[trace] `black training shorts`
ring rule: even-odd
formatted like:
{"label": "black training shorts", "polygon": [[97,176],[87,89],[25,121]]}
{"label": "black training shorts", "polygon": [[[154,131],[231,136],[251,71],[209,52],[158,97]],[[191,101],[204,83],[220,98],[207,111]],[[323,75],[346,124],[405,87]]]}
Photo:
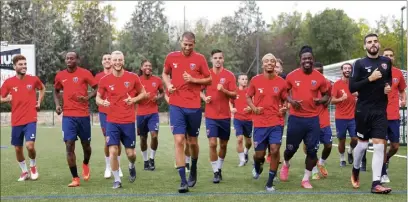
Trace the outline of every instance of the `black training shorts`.
{"label": "black training shorts", "polygon": [[387,116],[386,111],[371,109],[357,108],[355,114],[356,130],[358,138],[362,140],[368,140],[372,138],[383,139],[385,140],[386,138],[388,126]]}

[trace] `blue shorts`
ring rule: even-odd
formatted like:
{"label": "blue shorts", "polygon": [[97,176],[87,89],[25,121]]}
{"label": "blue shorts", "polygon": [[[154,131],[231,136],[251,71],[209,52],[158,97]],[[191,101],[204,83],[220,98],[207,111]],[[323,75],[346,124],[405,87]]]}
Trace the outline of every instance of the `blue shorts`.
{"label": "blue shorts", "polygon": [[121,141],[125,148],[135,148],[136,138],[136,134],[135,123],[120,124],[116,123],[107,122],[106,127],[106,144],[107,146],[116,145],[120,146]]}
{"label": "blue shorts", "polygon": [[236,136],[244,135],[245,137],[250,138],[252,137],[252,132],[253,122],[251,121],[245,121],[237,119],[234,118],[233,122],[235,131],[236,131]]}
{"label": "blue shorts", "polygon": [[400,120],[388,120],[387,140],[388,140],[392,143],[399,143],[400,141]]}
{"label": "blue shorts", "polygon": [[104,136],[106,136],[106,124],[107,114],[105,113],[99,112],[99,119],[101,128]]}
{"label": "blue shorts", "polygon": [[321,131],[320,136],[320,143],[327,144],[332,144],[332,131],[330,127],[331,126],[326,126],[328,127],[321,128],[320,131]]}
{"label": "blue shorts", "polygon": [[188,134],[189,136],[196,137],[199,135],[202,117],[202,112],[201,108],[194,109],[178,107],[179,106],[170,105],[169,107],[170,119],[170,125],[173,135],[178,134]]}
{"label": "blue shorts", "polygon": [[338,139],[344,139],[346,138],[347,130],[350,138],[357,137],[356,132],[356,128],[355,119],[336,119],[335,121],[337,136]]}
{"label": "blue shorts", "polygon": [[317,153],[319,146],[319,138],[321,133],[320,129],[319,118],[318,116],[305,118],[306,117],[299,117],[291,115],[288,118],[287,135],[286,146],[286,150],[289,150],[295,153],[299,147],[300,143],[303,141],[306,146],[308,153]]}
{"label": "blue shorts", "polygon": [[255,151],[264,151],[272,144],[281,144],[282,140],[283,131],[283,127],[279,125],[278,126],[268,127],[254,127],[254,137],[253,135],[254,147]]}
{"label": "blue shorts", "polygon": [[81,142],[90,142],[91,140],[91,131],[90,118],[89,116],[85,117],[77,117],[63,116],[62,120],[62,124],[63,140],[66,141],[76,141],[78,136],[81,140]]}
{"label": "blue shorts", "polygon": [[152,114],[139,116],[137,116],[137,135],[144,136],[148,135],[149,132],[158,132],[159,130],[159,117],[158,113],[156,113]]}
{"label": "blue shorts", "polygon": [[230,118],[226,119],[217,119],[205,118],[206,129],[207,137],[209,138],[214,137],[218,138],[217,137],[222,140],[229,140],[230,136],[231,128],[231,120]]}
{"label": "blue shorts", "polygon": [[23,146],[24,140],[25,137],[26,142],[31,141],[35,142],[36,136],[36,126],[37,126],[36,122],[32,122],[24,125],[17,126],[13,126],[12,128],[11,141],[11,145],[16,146]]}

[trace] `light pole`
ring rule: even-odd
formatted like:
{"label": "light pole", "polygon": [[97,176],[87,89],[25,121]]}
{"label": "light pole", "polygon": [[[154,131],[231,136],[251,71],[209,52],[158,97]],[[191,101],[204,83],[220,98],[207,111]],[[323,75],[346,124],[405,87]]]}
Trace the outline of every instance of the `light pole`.
{"label": "light pole", "polygon": [[400,38],[401,46],[400,53],[401,51],[401,69],[404,69],[404,37],[403,16],[404,18],[403,13],[404,9],[406,9],[406,6],[402,6],[404,7],[401,7],[401,34]]}

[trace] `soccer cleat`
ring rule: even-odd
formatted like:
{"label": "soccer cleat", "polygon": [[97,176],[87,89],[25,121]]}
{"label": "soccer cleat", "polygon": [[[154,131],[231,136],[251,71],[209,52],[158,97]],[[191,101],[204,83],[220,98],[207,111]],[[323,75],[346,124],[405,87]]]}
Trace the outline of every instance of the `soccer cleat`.
{"label": "soccer cleat", "polygon": [[178,192],[181,193],[185,193],[189,192],[188,186],[189,187],[187,184],[181,183],[179,189],[178,187]]}
{"label": "soccer cleat", "polygon": [[364,161],[363,160],[360,167],[360,171],[364,171],[363,172],[367,171],[366,166],[366,162]]}
{"label": "soccer cleat", "polygon": [[320,177],[319,173],[313,173],[312,175],[312,179],[315,180],[319,180],[320,178]]}
{"label": "soccer cleat", "polygon": [[144,161],[144,170],[149,170],[150,169],[149,166],[149,161]]}
{"label": "soccer cleat", "polygon": [[30,176],[31,180],[37,180],[39,176],[39,174],[37,170],[36,166],[32,166],[34,167],[30,167]]}
{"label": "soccer cleat", "polygon": [[371,188],[371,193],[380,194],[387,194],[391,192],[392,190],[391,188],[385,187],[381,185],[376,185],[376,186]]}
{"label": "soccer cleat", "polygon": [[340,167],[346,167],[346,161],[340,161]]}
{"label": "soccer cleat", "polygon": [[189,173],[190,171],[190,167],[189,163],[186,163],[185,166],[186,173]]}
{"label": "soccer cleat", "polygon": [[188,179],[188,187],[194,187],[197,181],[197,171],[191,171]]}
{"label": "soccer cleat", "polygon": [[354,177],[352,173],[351,177],[351,181],[353,188],[358,189],[360,185],[359,179],[357,176],[356,179]]}
{"label": "soccer cleat", "polygon": [[255,168],[252,169],[252,174],[254,179],[258,179],[260,175],[260,174],[256,172]]}
{"label": "soccer cleat", "polygon": [[111,188],[115,189],[122,188],[121,182],[118,181],[113,183],[113,187]]}
{"label": "soccer cleat", "polygon": [[353,158],[353,154],[352,153],[348,153],[348,162],[349,164],[353,164],[354,159]]}
{"label": "soccer cleat", "polygon": [[389,179],[388,175],[383,175],[381,178],[381,183],[390,183],[390,179]]}
{"label": "soccer cleat", "polygon": [[328,176],[328,172],[325,165],[323,163],[323,165],[319,163],[317,163],[318,168],[323,177],[327,177]]}
{"label": "soccer cleat", "polygon": [[78,177],[76,177],[72,179],[72,182],[67,186],[70,187],[76,187],[80,186],[80,178]]}
{"label": "soccer cleat", "polygon": [[245,156],[245,165],[248,161],[248,153],[243,155]]}
{"label": "soccer cleat", "polygon": [[288,166],[284,164],[283,163],[280,173],[280,180],[282,181],[286,181],[288,180],[289,166]]}
{"label": "soccer cleat", "polygon": [[246,162],[244,161],[240,161],[239,165],[238,166],[238,167],[242,167],[246,165]]}
{"label": "soccer cleat", "polygon": [[129,176],[130,174],[129,178],[128,178],[130,183],[133,183],[136,179],[136,170],[134,166],[133,168],[129,168]]}
{"label": "soccer cleat", "polygon": [[119,169],[119,177],[123,177],[123,173],[120,167]]}
{"label": "soccer cleat", "polygon": [[28,172],[25,172],[21,173],[21,174],[18,180],[18,181],[22,182],[20,181],[25,181],[26,180],[30,178],[28,177],[30,177]]}
{"label": "soccer cleat", "polygon": [[305,188],[306,189],[312,189],[313,188],[312,185],[311,185],[309,180],[306,180],[301,182],[301,187]]}
{"label": "soccer cleat", "polygon": [[271,154],[268,154],[266,161],[268,163],[272,162],[271,161]]}
{"label": "soccer cleat", "polygon": [[222,175],[222,170],[220,169],[218,169],[220,180],[223,180]]}
{"label": "soccer cleat", "polygon": [[265,186],[265,190],[268,192],[272,192],[276,191],[275,187],[273,186],[271,187]]}
{"label": "soccer cleat", "polygon": [[213,183],[215,183],[215,184],[220,182],[220,173],[219,172],[215,172],[214,175],[213,179]]}
{"label": "soccer cleat", "polygon": [[82,173],[83,179],[86,181],[88,181],[90,177],[90,171],[89,164],[83,164],[82,167],[83,168]]}
{"label": "soccer cleat", "polygon": [[150,159],[149,162],[149,170],[153,171],[154,169],[155,171],[155,163],[154,159]]}
{"label": "soccer cleat", "polygon": [[111,178],[111,174],[112,176],[111,171],[109,168],[106,168],[104,174],[104,178],[107,179]]}

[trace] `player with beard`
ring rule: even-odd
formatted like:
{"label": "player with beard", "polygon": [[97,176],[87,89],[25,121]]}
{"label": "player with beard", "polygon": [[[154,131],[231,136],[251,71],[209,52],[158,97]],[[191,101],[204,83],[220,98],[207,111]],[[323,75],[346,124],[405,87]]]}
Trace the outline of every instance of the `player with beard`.
{"label": "player with beard", "polygon": [[331,91],[332,96],[331,103],[336,106],[335,111],[335,122],[337,134],[337,137],[339,141],[338,146],[338,150],[340,154],[340,167],[345,167],[346,165],[345,157],[344,153],[345,151],[346,135],[348,130],[349,136],[351,138],[350,145],[348,152],[348,163],[353,165],[353,150],[357,144],[358,139],[356,135],[356,128],[354,116],[356,103],[356,96],[358,95],[357,91],[351,94],[349,88],[349,78],[351,74],[352,68],[352,64],[346,63],[341,66],[343,76],[333,84],[332,93]]}
{"label": "player with beard", "polygon": [[368,140],[372,139],[374,151],[372,162],[372,176],[373,180],[372,184],[371,193],[386,194],[391,192],[391,188],[384,187],[381,183],[381,171],[384,160],[384,154],[388,124],[386,112],[387,112],[388,99],[387,94],[391,91],[392,73],[392,64],[390,59],[379,55],[380,43],[376,34],[368,34],[364,39],[364,47],[367,52],[367,56],[355,62],[349,84],[350,93],[358,92],[358,98],[356,108],[355,116],[357,135],[359,140],[354,150],[354,165],[352,170],[351,183],[354,188],[359,188],[360,184],[359,174],[362,157],[368,146]]}
{"label": "player with beard", "polygon": [[[210,159],[214,175],[213,179],[213,183],[219,183],[222,179],[222,173],[221,173],[224,160],[226,156],[228,142],[230,137],[231,123],[231,114],[228,100],[236,98],[236,80],[234,74],[230,71],[224,68],[224,53],[220,50],[216,49],[211,52],[213,66],[210,72],[213,83],[205,88],[206,92],[205,93],[201,92],[200,94],[202,99],[206,103],[205,110],[205,120],[207,136],[209,140],[209,147]],[[217,139],[220,139],[220,147],[217,156]]]}
{"label": "player with beard", "polygon": [[[248,152],[252,145],[252,130],[253,124],[251,114],[252,110],[248,105],[246,99],[248,76],[244,74],[238,75],[238,83],[237,94],[236,99],[230,99],[230,105],[231,111],[234,116],[233,125],[234,123],[234,128],[236,132],[237,140],[237,150],[240,162],[238,166],[241,167],[245,165],[248,161]],[[245,148],[243,144],[245,140]]]}
{"label": "player with beard", "polygon": [[[181,193],[189,192],[188,187],[194,187],[197,181],[197,165],[199,152],[198,139],[201,123],[202,116],[200,94],[202,86],[211,84],[211,75],[208,66],[207,61],[203,55],[198,53],[193,50],[195,45],[195,35],[191,32],[184,32],[181,38],[181,51],[177,51],[170,53],[166,56],[162,78],[170,94],[169,99],[170,107],[169,111],[171,128],[174,138],[176,153],[176,161],[181,181],[178,191]],[[184,142],[187,133],[192,155],[191,169],[189,177],[187,182],[185,174],[185,165]],[[170,81],[170,74],[172,78]]]}
{"label": "player with beard", "polygon": [[[56,112],[59,116],[63,112],[62,124],[63,138],[66,146],[67,160],[73,179],[72,182],[67,186],[72,187],[76,187],[80,185],[80,179],[77,171],[75,149],[75,141],[80,137],[84,155],[82,167],[83,169],[82,174],[85,181],[89,181],[90,175],[89,161],[90,159],[92,150],[90,145],[91,139],[91,131],[89,107],[89,99],[96,95],[97,82],[89,70],[82,68],[77,65],[79,58],[78,54],[74,52],[68,52],[65,58],[65,62],[67,66],[66,70],[59,71],[56,75],[54,85],[54,100],[56,107]],[[63,109],[60,104],[60,91],[63,90]],[[95,90],[88,94],[88,86],[90,86]]]}
{"label": "player with beard", "polygon": [[[11,143],[14,147],[17,160],[22,171],[18,181],[24,181],[28,179],[37,180],[39,176],[36,164],[36,155],[35,144],[36,136],[37,114],[37,110],[39,110],[45,94],[45,87],[37,76],[26,75],[27,69],[27,65],[26,58],[22,55],[15,55],[12,60],[16,75],[5,80],[1,88],[1,95],[0,103],[11,102],[11,123],[12,127],[11,136]],[[29,174],[25,160],[23,147],[24,139],[25,137],[25,144],[30,160],[30,172]],[[36,90],[39,90],[39,95],[38,100],[36,100]]]}
{"label": "player with beard", "polygon": [[319,119],[319,106],[327,102],[329,98],[326,80],[322,74],[313,68],[314,64],[314,59],[311,46],[303,46],[300,51],[299,55],[300,59],[300,68],[297,69],[288,74],[286,79],[290,95],[287,99],[291,106],[288,121],[286,147],[284,154],[284,162],[281,169],[280,176],[281,181],[287,181],[290,167],[289,161],[296,152],[302,140],[305,143],[307,152],[306,159],[306,169],[301,184],[303,188],[309,189],[313,188],[309,180],[313,167],[316,166],[317,160],[317,152],[319,145],[320,130]]}
{"label": "player with beard", "polygon": [[[143,100],[138,104],[137,111],[137,135],[140,136],[140,146],[144,162],[144,170],[155,170],[155,163],[154,159],[158,145],[159,119],[158,108],[158,101],[163,98],[164,93],[162,81],[159,77],[152,75],[152,64],[147,60],[143,60],[141,63],[140,76],[140,80],[142,84],[145,88],[146,92],[148,98]],[[147,136],[150,131],[151,136],[150,149],[150,158],[148,158],[147,149]]]}
{"label": "player with beard", "polygon": [[[387,137],[390,142],[390,147],[386,155],[383,166],[382,170],[382,174],[381,183],[389,183],[390,181],[387,172],[389,161],[392,156],[396,154],[399,148],[400,138],[400,118],[399,107],[406,107],[406,91],[405,93],[406,83],[403,74],[400,69],[396,67],[392,67],[392,80],[391,91],[388,95],[387,115],[388,123],[388,132]],[[394,63],[394,51],[390,48],[386,48],[383,53],[384,57],[389,57]]]}
{"label": "player with beard", "polygon": [[143,86],[140,81],[138,75],[124,70],[124,64],[125,62],[123,53],[119,51],[114,51],[112,54],[113,69],[111,74],[107,75],[100,80],[96,100],[97,105],[101,105],[109,108],[107,116],[106,131],[107,138],[106,139],[110,154],[111,169],[114,177],[113,189],[121,188],[122,186],[119,174],[119,164],[117,160],[118,151],[121,141],[125,148],[125,151],[129,161],[129,182],[133,183],[136,178],[136,171],[135,166],[136,156],[135,145],[136,141],[135,120],[136,115],[135,106],[140,100],[147,98],[147,95]]}
{"label": "player with beard", "polygon": [[[111,177],[111,170],[109,153],[109,149],[107,145],[106,144],[106,119],[108,110],[109,109],[103,106],[98,106],[99,115],[99,119],[101,127],[105,140],[104,152],[105,154],[105,160],[106,166],[104,174],[104,178],[108,179],[109,178]],[[104,69],[103,71],[97,74],[96,73],[95,79],[98,83],[99,82],[101,78],[111,73],[112,69],[111,54],[107,53],[103,55],[102,60],[102,65]],[[118,162],[120,162],[121,148],[122,147],[118,147]],[[124,177],[121,169],[119,165],[119,173],[120,177]],[[103,96],[102,99],[106,99]]]}

